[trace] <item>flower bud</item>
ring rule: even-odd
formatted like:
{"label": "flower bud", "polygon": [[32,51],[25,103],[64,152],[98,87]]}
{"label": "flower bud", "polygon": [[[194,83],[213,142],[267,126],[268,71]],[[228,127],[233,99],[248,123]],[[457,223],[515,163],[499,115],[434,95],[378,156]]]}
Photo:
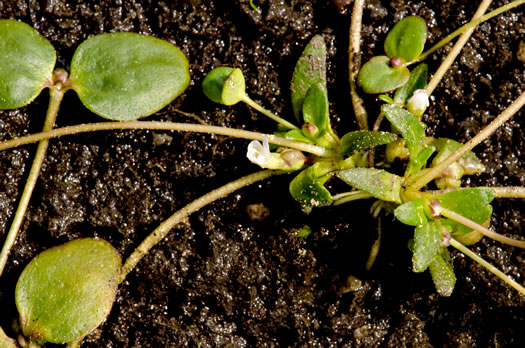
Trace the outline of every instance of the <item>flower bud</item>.
{"label": "flower bud", "polygon": [[308,137],[311,138],[315,138],[319,131],[318,127],[312,123],[308,122],[307,122],[303,124],[302,129],[303,133]]}
{"label": "flower bud", "polygon": [[410,112],[414,115],[419,118],[422,116],[426,109],[429,105],[429,99],[427,91],[424,89],[418,89],[413,93],[412,97],[408,100],[407,104],[407,108],[409,112]]}
{"label": "flower bud", "polygon": [[281,157],[286,165],[287,165],[289,169],[293,169],[296,170],[302,168],[305,162],[306,158],[303,153],[297,150],[289,149],[287,149],[282,152],[281,153]]}

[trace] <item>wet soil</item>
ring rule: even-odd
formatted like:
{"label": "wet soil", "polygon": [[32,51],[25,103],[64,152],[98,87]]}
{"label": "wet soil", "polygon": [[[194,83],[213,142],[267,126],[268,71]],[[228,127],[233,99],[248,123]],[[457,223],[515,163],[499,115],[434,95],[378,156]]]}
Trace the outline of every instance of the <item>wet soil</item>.
{"label": "wet soil", "polygon": [[[406,245],[413,231],[384,216],[381,253],[371,271],[363,271],[370,247],[377,237],[377,223],[368,213],[371,201],[318,209],[306,216],[288,194],[289,176],[271,179],[242,190],[194,214],[148,254],[119,288],[118,298],[107,321],[85,339],[83,347],[276,346],[418,346],[525,346],[525,299],[461,253],[451,252],[458,282],[451,298],[437,296],[429,275],[411,273],[411,255]],[[106,1],[99,4],[83,1],[5,1],[0,2],[0,18],[16,18],[33,26],[58,49],[58,66],[67,68],[76,46],[90,36],[105,32],[130,31],[156,36],[179,46],[189,58],[192,80],[187,92],[149,120],[196,122],[192,113],[205,123],[268,132],[275,130],[274,123],[242,105],[227,108],[207,101],[199,88],[207,71],[222,64],[242,68],[251,97],[281,115],[291,115],[289,82],[294,64],[312,35],[322,33],[329,48],[328,86],[333,126],[340,135],[356,128],[348,91],[347,50],[350,9],[325,1],[254,0],[261,12],[254,11],[247,1]],[[162,221],[197,196],[258,169],[245,159],[247,141],[215,136],[147,131],[119,131],[69,136],[52,141],[21,232],[0,285],[1,326],[13,337],[12,325],[17,316],[13,295],[17,277],[32,257],[47,248],[80,237],[94,236],[107,239],[126,257]],[[525,90],[524,65],[517,55],[525,33],[525,13],[519,8],[481,25],[437,90],[425,120],[429,135],[449,137],[466,142]],[[373,0],[367,3],[363,20],[363,59],[382,53],[382,42],[394,23],[407,15],[422,15],[429,24],[429,45],[469,20],[476,6],[467,2],[405,1],[380,2]],[[523,110],[475,150],[488,169],[484,174],[467,179],[465,185],[525,185]],[[26,146],[0,153],[0,236],[4,236],[21,192],[35,147]],[[8,139],[40,130],[47,105],[47,92],[33,103],[21,109],[0,112],[0,139]],[[525,252],[484,239],[472,249],[523,284],[525,271]],[[495,200],[492,227],[498,231],[516,237],[524,236],[523,200]],[[99,120],[71,92],[65,96],[56,127]],[[447,50],[443,49],[428,60],[430,71],[435,71]],[[371,119],[375,118],[379,105],[374,97],[365,98]],[[297,238],[294,230],[308,223],[314,232],[306,238]],[[253,203],[268,210],[260,219],[253,219]],[[333,189],[342,188],[334,180]]]}

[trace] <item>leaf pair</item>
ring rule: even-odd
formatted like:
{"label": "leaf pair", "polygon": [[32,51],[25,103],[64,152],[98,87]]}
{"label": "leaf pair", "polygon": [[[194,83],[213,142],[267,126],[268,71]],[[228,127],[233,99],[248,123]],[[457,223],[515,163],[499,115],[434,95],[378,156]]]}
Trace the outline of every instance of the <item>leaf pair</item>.
{"label": "leaf pair", "polygon": [[[189,83],[189,71],[187,59],[178,48],[165,41],[148,36],[132,33],[111,33],[92,37],[83,42],[75,51],[71,64],[71,75],[66,87],[75,90],[83,104],[97,115],[113,120],[125,121],[149,115],[161,109],[184,91]],[[31,102],[45,87],[53,87],[53,72],[56,60],[56,54],[53,46],[34,29],[28,25],[14,20],[0,20],[0,109],[9,109],[21,107]]]}
{"label": "leaf pair", "polygon": [[422,53],[426,39],[426,23],[421,17],[411,16],[405,18],[396,24],[387,36],[384,46],[386,56],[376,56],[363,65],[358,76],[358,85],[367,93],[382,93],[391,91],[404,85],[410,79],[410,72],[406,66],[417,58]]}

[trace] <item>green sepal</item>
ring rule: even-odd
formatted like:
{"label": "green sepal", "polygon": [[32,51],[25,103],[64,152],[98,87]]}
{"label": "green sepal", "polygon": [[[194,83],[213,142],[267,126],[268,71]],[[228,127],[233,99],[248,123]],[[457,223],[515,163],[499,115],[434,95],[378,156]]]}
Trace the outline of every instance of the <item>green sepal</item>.
{"label": "green sepal", "polygon": [[180,49],[168,42],[150,36],[134,33],[122,32],[93,36],[81,43],[75,52],[71,64],[71,75],[72,87],[77,93],[83,104],[97,115],[113,120],[122,121],[131,120],[150,115],[163,108],[183,92],[189,84],[190,78],[188,61]]}
{"label": "green sepal", "polygon": [[413,272],[422,272],[427,269],[427,268],[435,256],[439,251],[441,243],[443,225],[438,221],[431,221],[423,225],[416,227],[414,235],[414,248],[412,261],[413,263]]}
{"label": "green sepal", "polygon": [[329,123],[329,112],[328,99],[325,87],[320,83],[316,83],[309,88],[305,96],[302,108],[303,117],[304,123],[308,122],[314,125],[318,128],[318,132],[316,138],[318,138],[326,133]]}
{"label": "green sepal", "polygon": [[80,339],[91,332],[102,323],[109,313],[115,299],[121,271],[121,259],[116,249],[107,242],[99,239],[86,238],[71,241],[62,245],[51,248],[37,255],[26,267],[17,282],[15,293],[15,301],[20,317],[20,324],[25,336],[40,343],[46,342],[55,343],[69,343]]}
{"label": "green sepal", "polygon": [[298,122],[301,123],[301,112],[303,107],[304,99],[310,87],[316,84],[321,84],[326,94],[326,54],[327,56],[326,46],[323,37],[320,35],[315,35],[307,45],[295,66],[291,82],[291,96],[293,111]]}
{"label": "green sepal", "polygon": [[411,71],[409,80],[403,86],[396,90],[393,100],[395,104],[401,105],[405,105],[408,99],[413,95],[414,91],[425,88],[427,84],[428,74],[428,67],[426,63],[422,63],[418,65]]}
{"label": "green sepal", "polygon": [[385,40],[384,48],[385,52],[389,58],[399,58],[405,63],[411,62],[419,56],[423,51],[426,38],[426,23],[421,17],[413,16],[409,16],[398,22],[392,29]]}
{"label": "green sepal", "polygon": [[426,224],[429,221],[425,213],[425,198],[419,198],[414,200],[407,202],[399,206],[395,209],[394,214],[399,221],[407,225],[414,226],[418,226]]}
{"label": "green sepal", "polygon": [[388,132],[374,131],[362,130],[350,132],[344,135],[341,139],[339,151],[341,156],[345,157],[357,151],[370,148],[371,147],[387,144],[397,140],[397,135]]}
{"label": "green sepal", "polygon": [[310,212],[315,207],[329,206],[333,201],[331,194],[323,185],[330,176],[327,172],[329,172],[331,168],[326,168],[324,163],[318,162],[300,172],[291,182],[289,188],[290,193],[294,199],[300,203],[306,212]]}
{"label": "green sepal", "polygon": [[386,201],[401,203],[400,192],[403,178],[383,170],[372,168],[349,168],[337,172],[337,176],[351,186],[355,188],[369,193],[376,198]]}
{"label": "green sepal", "polygon": [[28,104],[36,98],[44,88],[52,85],[52,75],[56,60],[56,53],[54,47],[32,27],[24,23],[15,20],[3,19],[0,22],[0,109],[12,109],[21,107]]}
{"label": "green sepal", "polygon": [[395,68],[390,65],[390,59],[386,56],[377,56],[372,58],[364,64],[359,73],[357,83],[363,90],[366,93],[372,94],[389,92],[404,85],[409,80],[410,72],[407,67],[399,67]]}
{"label": "green sepal", "polygon": [[383,104],[381,110],[390,122],[395,130],[400,133],[405,140],[408,148],[410,161],[416,161],[420,152],[426,148],[425,133],[423,125],[416,117],[406,110],[398,106]]}
{"label": "green sepal", "polygon": [[429,270],[431,274],[436,290],[441,296],[447,297],[451,295],[454,289],[456,278],[455,273],[454,275],[453,267],[449,252],[447,248],[441,247],[438,253],[434,257],[429,265]]}
{"label": "green sepal", "polygon": [[[441,206],[475,222],[479,224],[485,223],[490,217],[492,213],[492,207],[490,203],[495,197],[495,191],[489,188],[469,188],[450,192],[440,196],[436,197],[440,202]],[[450,226],[451,234],[460,235],[470,232],[472,229],[450,219],[446,219],[444,223]]]}

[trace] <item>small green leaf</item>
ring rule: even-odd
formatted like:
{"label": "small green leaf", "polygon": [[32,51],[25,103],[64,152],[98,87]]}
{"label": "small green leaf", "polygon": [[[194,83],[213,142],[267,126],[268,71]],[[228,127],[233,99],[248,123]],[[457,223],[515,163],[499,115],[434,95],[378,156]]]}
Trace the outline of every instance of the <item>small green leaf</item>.
{"label": "small green leaf", "polygon": [[451,295],[455,286],[456,278],[454,273],[452,264],[449,253],[447,249],[442,246],[438,252],[434,257],[429,265],[429,269],[436,289],[439,294],[447,297]]}
{"label": "small green leaf", "polygon": [[224,105],[233,105],[237,103],[242,100],[245,95],[245,82],[243,74],[240,69],[236,68],[231,73],[226,80],[223,87],[222,94],[221,98]]}
{"label": "small green leaf", "polygon": [[309,143],[313,143],[313,140],[308,137],[304,135],[303,131],[299,129],[295,129],[287,132],[275,132],[274,134],[278,136],[283,137],[287,139],[300,141]]}
{"label": "small green leaf", "polygon": [[[451,139],[445,138],[440,138],[432,140],[432,145],[436,147],[438,153],[432,162],[432,167],[438,164],[444,160],[453,153],[463,146],[463,144],[457,141]],[[468,164],[471,167],[475,167],[475,169],[469,168],[465,168],[468,174],[478,173],[483,171],[483,164],[475,154],[471,151],[468,151],[463,157],[464,160],[469,160]],[[460,165],[465,166],[467,163],[463,163]]]}
{"label": "small green leaf", "polygon": [[0,24],[0,109],[13,109],[26,105],[36,98],[44,88],[50,84],[56,60],[56,55],[54,47],[32,27],[24,23],[15,20],[1,19]]}
{"label": "small green leaf", "polygon": [[320,83],[316,83],[309,88],[304,99],[302,110],[304,122],[308,122],[316,126],[318,129],[317,137],[322,136],[326,132],[329,122],[329,112],[328,99],[324,85]]}
{"label": "small green leaf", "polygon": [[[465,217],[479,224],[482,224],[488,220],[492,213],[492,209],[490,202],[494,199],[495,195],[494,191],[489,188],[470,188],[450,192],[440,196],[436,197],[440,202],[441,206]],[[470,228],[452,220],[447,219],[446,224],[450,226],[453,234],[461,235],[470,232]]]}
{"label": "small green leaf", "polygon": [[304,238],[308,236],[312,233],[312,230],[310,226],[308,225],[304,225],[302,228],[297,231],[296,236],[299,238]]}
{"label": "small green leaf", "polygon": [[424,63],[418,65],[411,71],[409,81],[400,88],[396,90],[394,97],[394,103],[400,105],[405,105],[407,101],[412,95],[416,90],[425,88],[427,84],[428,72],[428,66]]}
{"label": "small green leaf", "polygon": [[0,328],[0,347],[5,348],[17,348],[19,347],[14,339],[11,338],[7,336],[1,327]]}
{"label": "small green leaf", "polygon": [[37,342],[66,343],[78,340],[92,331],[103,322],[109,313],[116,296],[121,266],[121,259],[117,251],[108,242],[98,239],[86,238],[72,241],[49,249],[36,256],[26,267],[22,273],[16,285],[15,298],[24,335]]}
{"label": "small green leaf", "polygon": [[378,93],[383,93],[391,91],[404,85],[409,80],[410,72],[407,67],[399,67],[395,68],[391,66],[389,58],[385,56],[375,56],[363,65],[358,75],[358,85],[362,88],[365,93],[373,94]]}
{"label": "small green leaf", "polygon": [[406,110],[398,106],[384,104],[381,109],[396,131],[398,131],[406,141],[410,156],[410,161],[416,160],[421,151],[426,148],[425,137],[425,132],[422,124],[416,117]]}
{"label": "small green leaf", "polygon": [[438,221],[430,221],[429,223],[416,227],[414,237],[414,251],[412,260],[414,272],[423,272],[427,268],[439,251],[441,242],[442,224]]}
{"label": "small green leaf", "polygon": [[372,168],[350,168],[338,172],[337,176],[351,186],[358,189],[369,193],[376,198],[386,201],[401,203],[400,192],[403,178],[383,170]]}
{"label": "small green leaf", "polygon": [[407,167],[405,176],[409,176],[415,174],[420,173],[421,169],[425,167],[429,158],[430,158],[435,151],[435,147],[431,146],[429,146],[421,151],[413,161],[410,161],[409,165]]}
{"label": "small green leaf", "polygon": [[311,86],[320,83],[323,87],[326,94],[326,46],[323,37],[320,35],[315,35],[307,45],[297,63],[294,70],[291,83],[291,95],[293,111],[297,121],[301,123],[301,113],[303,106],[305,96]]}
{"label": "small green leaf", "polygon": [[132,33],[113,33],[99,35],[89,38],[78,47],[74,54],[71,65],[71,80],[73,84],[72,88],[77,92],[82,103],[93,112],[108,119],[122,121],[131,120],[150,115],[164,107],[183,92],[187,87],[190,81],[188,61],[182,52],[175,46],[165,41],[149,36]]}
{"label": "small green leaf", "polygon": [[386,103],[390,104],[394,104],[394,100],[388,95],[386,94],[382,94],[378,96],[378,99]]}
{"label": "small green leaf", "polygon": [[314,207],[320,207],[330,205],[332,202],[332,197],[329,191],[324,187],[324,183],[329,176],[320,177],[322,167],[322,163],[318,162],[312,166],[301,171],[290,183],[289,190],[293,198],[300,203],[305,211],[309,212]]}
{"label": "small green leaf", "polygon": [[359,131],[353,131],[346,134],[341,138],[340,149],[340,154],[343,156],[347,156],[357,151],[370,148],[371,147],[387,144],[397,140],[398,137],[395,134],[386,132],[374,131],[361,130]]}
{"label": "small green leaf", "polygon": [[405,224],[412,226],[419,226],[427,223],[428,219],[425,214],[425,202],[424,198],[420,198],[407,202],[399,206],[395,209],[394,214],[399,221]]}
{"label": "small green leaf", "polygon": [[401,59],[405,63],[410,62],[417,58],[422,53],[426,39],[426,24],[423,18],[415,16],[411,16],[403,19],[394,26],[387,36],[384,46],[385,51],[388,57]]}
{"label": "small green leaf", "polygon": [[213,69],[207,74],[202,83],[202,89],[205,95],[211,100],[216,103],[223,104],[222,97],[223,88],[228,78],[234,69],[230,67],[218,67]]}

